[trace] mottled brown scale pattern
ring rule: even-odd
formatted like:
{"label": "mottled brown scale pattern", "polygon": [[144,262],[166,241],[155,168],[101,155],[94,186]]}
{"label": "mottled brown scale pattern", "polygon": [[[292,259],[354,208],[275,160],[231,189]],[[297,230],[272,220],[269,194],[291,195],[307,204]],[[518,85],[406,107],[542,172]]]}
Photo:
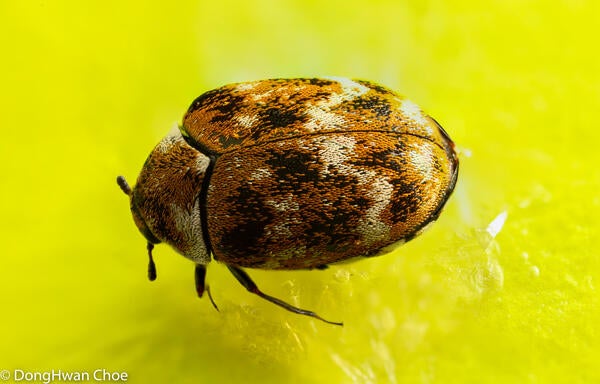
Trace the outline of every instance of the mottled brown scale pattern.
{"label": "mottled brown scale pattern", "polygon": [[[441,148],[428,140],[407,135],[361,132],[347,134],[337,133],[278,141],[225,153],[217,161],[213,174],[220,182],[210,186],[207,199],[208,225],[215,258],[228,264],[245,267],[283,269],[311,268],[358,256],[368,256],[399,240],[410,238],[433,218],[429,217],[445,201],[447,188],[451,181],[452,171],[449,165],[434,164],[433,158],[447,156]],[[425,166],[430,174],[426,180],[423,173]]]}
{"label": "mottled brown scale pattern", "polygon": [[164,242],[195,263],[195,284],[198,297],[209,291],[205,282],[206,266],[213,257],[226,264],[236,279],[249,291],[290,311],[339,325],[343,323],[328,321],[311,311],[296,307],[262,292],[241,267],[272,269],[321,269],[332,263],[356,257],[380,255],[418,235],[437,218],[454,188],[458,173],[458,161],[452,141],[436,121],[422,112],[418,106],[383,87],[364,81],[335,78],[321,79],[275,79],[228,85],[205,93],[194,101],[183,118],[183,124],[168,134],[151,153],[133,190],[121,175],[116,181],[131,200],[131,208],[136,224],[147,240],[149,279],[157,278],[152,254],[153,244]]}
{"label": "mottled brown scale pattern", "polygon": [[404,105],[416,106],[385,88],[363,81],[353,81],[346,79],[276,79],[228,85],[203,94],[194,101],[184,117],[182,130],[192,144],[212,154],[220,154],[238,147],[307,135],[331,132],[372,131],[393,132],[423,137],[444,146],[448,145],[434,121],[425,115],[421,115],[418,109],[414,111],[420,117],[416,120],[402,111]]}
{"label": "mottled brown scale pattern", "polygon": [[436,219],[454,187],[458,170],[458,162],[452,142],[442,128],[414,104],[383,87],[364,81],[333,78],[329,79],[275,79],[228,85],[205,93],[194,101],[185,115],[179,132],[171,132],[151,154],[140,176],[132,197],[132,209],[139,228],[152,243],[154,238],[168,243],[185,256],[201,264],[206,264],[212,255],[218,260],[232,266],[274,269],[297,269],[314,268],[358,256],[372,256],[385,251],[393,244],[409,240],[421,232],[425,226]]}
{"label": "mottled brown scale pattern", "polygon": [[455,184],[458,164],[451,140],[435,121],[422,113],[417,106],[382,87],[368,82],[343,79],[276,79],[229,85],[203,94],[193,102],[183,119],[182,134],[191,145],[215,159],[205,199],[205,239],[216,259],[234,266],[279,269],[313,268],[353,257],[374,255],[394,243],[409,240],[437,217]]}

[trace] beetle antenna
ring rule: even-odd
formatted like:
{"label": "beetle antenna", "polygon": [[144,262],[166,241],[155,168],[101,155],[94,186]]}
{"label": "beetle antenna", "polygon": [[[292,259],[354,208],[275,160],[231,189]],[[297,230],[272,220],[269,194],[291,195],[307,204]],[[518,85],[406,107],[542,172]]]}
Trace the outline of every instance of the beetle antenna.
{"label": "beetle antenna", "polygon": [[229,265],[228,266],[229,270],[236,278],[248,291],[257,295],[264,299],[273,303],[291,312],[312,317],[320,320],[326,323],[334,325],[343,326],[343,322],[335,322],[324,319],[314,312],[295,307],[281,300],[266,294],[259,290],[259,289],[246,272],[239,268]]}
{"label": "beetle antenna", "polygon": [[131,188],[126,180],[123,176],[118,176],[116,180],[117,180],[117,183],[121,189],[126,195],[131,196],[132,192]]}
{"label": "beetle antenna", "polygon": [[154,246],[155,245],[149,242],[147,243],[148,257],[149,255],[148,271],[148,278],[151,282],[152,281],[156,280],[157,276],[156,267],[153,259],[152,252]]}

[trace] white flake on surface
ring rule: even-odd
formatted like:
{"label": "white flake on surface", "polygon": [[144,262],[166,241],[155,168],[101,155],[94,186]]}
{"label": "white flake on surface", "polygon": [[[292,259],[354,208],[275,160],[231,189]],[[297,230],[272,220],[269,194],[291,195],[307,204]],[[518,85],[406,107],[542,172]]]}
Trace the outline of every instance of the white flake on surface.
{"label": "white flake on surface", "polygon": [[487,227],[486,230],[491,237],[492,239],[496,237],[503,227],[508,215],[507,211],[503,211],[493,219]]}

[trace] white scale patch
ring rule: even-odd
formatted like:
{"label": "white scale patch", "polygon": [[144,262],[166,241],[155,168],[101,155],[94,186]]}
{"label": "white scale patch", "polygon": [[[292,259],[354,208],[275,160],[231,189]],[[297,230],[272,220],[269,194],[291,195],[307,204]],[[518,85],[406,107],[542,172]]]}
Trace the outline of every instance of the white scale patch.
{"label": "white scale patch", "polygon": [[169,151],[179,140],[183,141],[183,138],[181,134],[180,129],[177,123],[175,123],[167,134],[159,143],[156,148],[160,153],[165,153]]}
{"label": "white scale patch", "polygon": [[265,228],[265,233],[268,233],[275,238],[287,239],[294,236],[289,226],[297,224],[297,219],[295,215],[300,209],[299,205],[292,194],[284,196],[277,200],[269,200],[265,203],[273,208],[282,215],[272,224],[267,225]]}
{"label": "white scale patch", "polygon": [[420,107],[411,101],[409,100],[402,100],[400,106],[400,110],[405,116],[419,124],[422,125],[426,124],[427,122],[421,111]]}
{"label": "white scale patch", "polygon": [[272,90],[272,89],[262,93],[257,93],[252,95],[252,100],[255,101],[260,101],[268,97],[272,94],[274,90]]}
{"label": "white scale patch", "polygon": [[393,185],[389,181],[382,178],[377,178],[375,172],[369,172],[370,184],[371,188],[367,196],[375,203],[367,210],[365,217],[358,225],[358,229],[363,234],[365,243],[369,245],[386,238],[389,234],[389,228],[379,217],[391,200],[393,189]]}
{"label": "white scale patch", "polygon": [[251,128],[255,125],[258,120],[257,116],[253,115],[244,115],[240,116],[236,116],[235,119],[240,125],[247,128]]}
{"label": "white scale patch", "polygon": [[299,210],[299,204],[294,200],[293,195],[289,194],[284,197],[278,201],[272,200],[268,200],[266,203],[274,208],[277,212],[295,212]]}
{"label": "white scale patch", "polygon": [[270,177],[273,174],[266,168],[259,168],[255,170],[254,170],[250,176],[249,180],[252,181],[256,180],[257,181]]}
{"label": "white scale patch", "polygon": [[348,154],[352,153],[356,144],[356,140],[352,137],[347,137],[339,135],[330,135],[320,145],[319,154],[319,158],[324,164],[322,171],[321,170],[322,175],[326,177],[329,173],[328,169],[330,166],[339,168],[342,173],[351,174],[356,174],[357,171],[350,165],[344,164],[348,158]]}
{"label": "white scale patch", "polygon": [[353,98],[361,96],[369,91],[368,87],[347,78],[339,77],[325,77],[325,79],[336,81],[341,84],[342,88],[343,95],[345,95],[348,97]]}
{"label": "white scale patch", "polygon": [[423,177],[423,182],[433,180],[433,174],[434,169],[432,165],[434,162],[433,158],[434,154],[432,151],[421,148],[411,149],[407,154],[409,159],[411,163],[414,167]]}
{"label": "white scale patch", "polygon": [[197,152],[195,167],[194,171],[198,174],[203,173],[205,173],[210,163],[210,158],[202,153],[201,152]]}
{"label": "white scale patch", "polygon": [[258,82],[249,82],[247,83],[243,83],[239,84],[235,87],[235,91],[238,92],[246,93],[246,92],[251,90],[257,86]]}
{"label": "white scale patch", "polygon": [[316,106],[311,106],[307,108],[306,114],[309,116],[309,119],[305,126],[306,129],[312,132],[318,131],[322,128],[329,126],[343,125],[345,123],[345,119],[341,115],[324,110]]}
{"label": "white scale patch", "polygon": [[391,200],[393,192],[393,185],[387,180],[377,175],[375,171],[356,168],[351,164],[346,163],[349,157],[349,154],[353,153],[356,142],[354,138],[342,136],[332,136],[322,143],[319,152],[319,157],[323,164],[322,174],[325,178],[329,173],[329,168],[334,167],[344,174],[351,175],[357,178],[359,184],[366,186],[369,192],[367,196],[372,203],[357,227],[363,237],[363,241],[368,246],[388,236],[390,228],[379,217]]}
{"label": "white scale patch", "polygon": [[308,121],[305,125],[306,129],[313,132],[327,126],[342,126],[345,122],[344,116],[330,112],[331,108],[335,107],[343,102],[352,100],[368,92],[370,88],[346,78],[330,77],[326,79],[337,81],[341,84],[342,93],[332,93],[328,99],[317,103],[314,105],[309,105],[306,112],[309,117]]}
{"label": "white scale patch", "polygon": [[[170,204],[170,215],[173,220],[176,230],[184,236],[183,242],[176,244],[171,244],[177,251],[187,258],[197,263],[206,264],[210,262],[210,258],[203,240],[201,228],[200,211],[199,200],[196,200],[192,210],[190,212],[176,204]],[[185,249],[179,249],[178,245],[180,246],[185,244]]]}
{"label": "white scale patch", "polygon": [[420,128],[425,130],[429,135],[435,135],[434,130],[431,124],[423,113],[418,105],[409,100],[396,99],[401,103],[399,109],[407,118],[413,121],[418,124]]}

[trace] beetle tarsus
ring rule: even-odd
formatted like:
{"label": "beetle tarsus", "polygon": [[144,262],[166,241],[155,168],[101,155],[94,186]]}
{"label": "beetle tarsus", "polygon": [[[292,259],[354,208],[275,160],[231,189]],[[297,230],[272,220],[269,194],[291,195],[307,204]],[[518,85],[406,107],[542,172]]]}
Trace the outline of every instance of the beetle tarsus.
{"label": "beetle tarsus", "polygon": [[212,297],[209,285],[206,285],[206,291],[211,302],[213,306],[217,312],[220,312],[218,307]]}
{"label": "beetle tarsus", "polygon": [[239,268],[228,265],[228,267],[231,272],[236,278],[248,291],[257,295],[266,300],[294,313],[309,316],[318,319],[326,323],[334,325],[343,326],[343,322],[336,322],[327,320],[321,317],[317,314],[315,312],[299,308],[292,305],[272,296],[266,294],[261,291],[246,272]]}
{"label": "beetle tarsus", "polygon": [[157,276],[156,267],[153,259],[152,252],[154,245],[148,241],[147,246],[148,254],[149,258],[148,269],[148,278],[151,282],[152,281],[156,280]]}

